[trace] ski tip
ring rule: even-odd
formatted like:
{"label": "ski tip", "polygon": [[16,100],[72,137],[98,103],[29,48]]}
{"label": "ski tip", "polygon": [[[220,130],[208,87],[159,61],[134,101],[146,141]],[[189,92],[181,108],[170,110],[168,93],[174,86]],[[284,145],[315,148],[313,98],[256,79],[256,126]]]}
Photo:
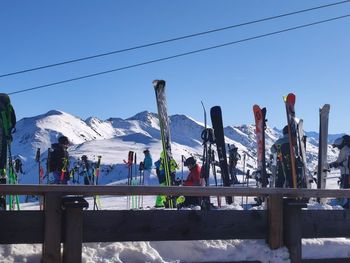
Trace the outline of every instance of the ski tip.
{"label": "ski tip", "polygon": [[329,112],[330,110],[330,104],[324,104],[322,108],[320,108],[320,112]]}
{"label": "ski tip", "polygon": [[160,85],[165,86],[165,81],[164,80],[160,80],[156,79],[157,80],[153,80],[152,83],[155,89],[156,88],[160,86]]}
{"label": "ski tip", "polygon": [[291,104],[295,104],[296,98],[295,94],[294,93],[290,93],[286,96],[283,96],[283,99],[285,103]]}
{"label": "ski tip", "polygon": [[254,112],[259,110],[260,111],[261,110],[259,105],[255,104],[253,106],[253,110]]}
{"label": "ski tip", "polygon": [[289,93],[287,96],[287,101],[290,102],[295,103],[296,99],[296,95],[293,93]]}

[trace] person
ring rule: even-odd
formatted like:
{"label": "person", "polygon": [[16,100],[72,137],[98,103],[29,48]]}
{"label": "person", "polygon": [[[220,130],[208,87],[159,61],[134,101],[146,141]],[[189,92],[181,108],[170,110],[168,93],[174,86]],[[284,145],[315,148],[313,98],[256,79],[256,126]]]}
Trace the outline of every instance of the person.
{"label": "person", "polygon": [[[349,168],[350,162],[349,163],[350,153],[350,136],[348,135],[344,135],[341,137],[336,139],[332,145],[335,148],[339,149],[339,152],[337,160],[329,164],[329,168],[341,169],[340,170],[341,175],[340,180],[340,188],[345,189],[349,189],[350,187],[350,172]],[[345,199],[342,205],[343,207],[348,209],[350,204],[349,199]]]}
{"label": "person", "polygon": [[69,145],[69,141],[67,137],[65,136],[60,136],[58,139],[58,143],[55,143],[51,145],[52,151],[50,157],[50,161],[49,165],[50,173],[52,174],[52,178],[51,183],[54,184],[67,184],[67,183],[69,179],[69,170],[68,172],[69,164],[69,155],[67,150]]}
{"label": "person", "polygon": [[238,151],[238,147],[237,147],[233,144],[231,145],[229,145],[229,170],[231,178],[231,185],[236,184],[238,183],[236,166],[239,159],[240,161],[241,157]]}
{"label": "person", "polygon": [[[194,157],[190,157],[185,160],[184,164],[189,170],[190,171],[188,175],[186,180],[183,182],[183,186],[204,186],[204,184],[203,180],[200,175],[201,173],[201,168]],[[196,206],[200,206],[201,204],[201,197],[193,196],[186,196],[184,201],[183,206],[192,206],[190,205]]]}
{"label": "person", "polygon": [[[10,145],[12,141],[12,137],[11,133],[14,129],[16,124],[16,117],[15,112],[11,104],[10,99],[8,95],[4,93],[0,93],[0,184],[7,184],[7,171],[8,151],[11,147]],[[6,210],[6,195],[0,195],[0,210]]]}
{"label": "person", "polygon": [[[168,184],[171,185],[175,185],[175,182],[176,170],[178,166],[176,162],[173,158],[170,158],[169,162],[170,174],[170,178],[167,178],[166,175],[164,162],[165,156],[164,152],[162,151],[160,155],[160,158],[154,163],[156,171],[157,179],[158,177],[159,184],[164,186]],[[155,207],[163,207],[167,205],[167,196],[163,195],[158,195],[156,199],[156,202]]]}
{"label": "person", "polygon": [[94,180],[93,173],[94,175],[93,167],[91,161],[89,161],[87,156],[83,154],[81,158],[82,164],[80,167],[79,175],[82,175],[84,179],[84,185],[92,185],[94,184]]}
{"label": "person", "polygon": [[152,168],[153,163],[152,158],[152,157],[149,150],[147,149],[143,151],[144,155],[143,166],[143,173],[144,177],[143,181],[143,185],[150,185],[150,179]]}
{"label": "person", "polygon": [[272,155],[275,154],[277,155],[277,165],[276,174],[275,187],[292,187],[291,165],[290,158],[290,150],[288,132],[288,126],[285,126],[282,131],[283,135],[283,136],[276,141],[272,146],[270,150]]}

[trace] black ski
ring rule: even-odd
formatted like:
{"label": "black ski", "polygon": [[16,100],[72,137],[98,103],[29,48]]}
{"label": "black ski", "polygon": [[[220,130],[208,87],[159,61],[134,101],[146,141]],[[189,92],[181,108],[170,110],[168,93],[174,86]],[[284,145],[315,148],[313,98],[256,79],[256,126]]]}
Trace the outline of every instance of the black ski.
{"label": "black ski", "polygon": [[[225,186],[230,186],[230,178],[228,168],[227,158],[225,144],[222,115],[221,107],[219,106],[215,106],[211,108],[210,112],[212,124],[214,130],[215,140],[216,143],[219,162],[224,187]],[[232,196],[227,196],[225,201],[229,204],[233,204],[233,200]]]}

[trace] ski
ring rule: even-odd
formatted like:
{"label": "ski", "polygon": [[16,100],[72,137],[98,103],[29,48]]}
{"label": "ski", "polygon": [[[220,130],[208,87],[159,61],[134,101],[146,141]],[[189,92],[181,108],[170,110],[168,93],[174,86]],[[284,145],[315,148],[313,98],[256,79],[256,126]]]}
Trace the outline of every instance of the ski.
{"label": "ski", "polygon": [[297,188],[297,174],[296,165],[295,150],[297,133],[297,129],[295,121],[295,107],[296,97],[293,93],[289,93],[288,95],[283,98],[284,99],[286,111],[288,128],[289,148],[290,153],[291,173],[291,177],[292,186],[293,188]]}
{"label": "ski", "polygon": [[[38,165],[38,184],[41,185],[43,180],[43,170],[41,166],[41,158],[40,160],[41,153],[41,149],[39,148],[37,148],[35,160]],[[38,196],[39,202],[39,206],[40,210],[43,210],[43,198],[42,196]]]}
{"label": "ski", "polygon": [[[95,167],[94,176],[95,177],[94,180],[95,185],[97,185],[99,184],[100,170],[101,160],[102,156],[98,156],[98,159]],[[94,203],[93,208],[93,210],[98,210],[102,207],[101,206],[99,195],[95,195],[93,198]]]}
{"label": "ski", "polygon": [[[319,111],[319,139],[318,156],[318,160],[317,183],[317,188],[320,189],[325,189],[326,187],[327,171],[327,160],[328,138],[328,128],[329,116],[330,106],[329,104],[325,104]],[[322,199],[321,198],[320,202],[324,202],[326,200]]]}
{"label": "ski", "polygon": [[298,166],[300,173],[299,182],[299,186],[302,188],[311,188],[310,182],[308,178],[308,175],[306,163],[306,137],[304,134],[303,125],[303,121],[301,118],[297,124],[297,136],[298,152],[299,168]]}
{"label": "ski", "polygon": [[268,181],[266,169],[265,145],[265,140],[266,118],[266,108],[261,108],[257,105],[256,104],[253,106],[253,110],[255,119],[255,124],[256,128],[255,130],[256,134],[257,148],[257,171],[259,178],[262,187],[266,187],[268,185]]}
{"label": "ski", "polygon": [[[170,133],[169,120],[167,110],[167,103],[165,91],[165,86],[166,82],[163,80],[155,80],[152,82],[154,87],[157,105],[159,122],[160,129],[161,139],[163,153],[164,159],[163,157],[165,176],[165,182],[167,186],[173,185],[173,180],[171,176],[171,168],[170,163],[172,158],[171,145],[171,138]],[[173,203],[172,198],[168,198],[168,206],[173,209]]]}
{"label": "ski", "polygon": [[[133,178],[133,163],[134,153],[133,151],[129,151],[128,154],[128,161],[124,160],[124,163],[127,165],[128,171],[127,181],[127,185],[131,185]],[[129,210],[130,206],[130,196],[127,196],[127,207]]]}
{"label": "ski", "polygon": [[[221,107],[219,106],[215,106],[210,109],[210,111],[212,126],[214,130],[215,140],[221,173],[222,178],[224,187],[225,186],[230,186],[230,178],[228,168],[227,158],[226,151],[223,124]],[[232,196],[227,196],[225,201],[229,204],[233,204],[233,200]]]}
{"label": "ski", "polygon": [[203,143],[202,142],[203,147],[202,162],[201,177],[204,178],[205,182],[205,185],[208,186],[209,184],[210,163],[210,158],[208,152],[211,150],[208,150],[209,138],[208,134],[207,121],[207,116],[205,107],[202,101],[201,102],[203,110],[204,118],[204,129],[201,134],[201,136]]}

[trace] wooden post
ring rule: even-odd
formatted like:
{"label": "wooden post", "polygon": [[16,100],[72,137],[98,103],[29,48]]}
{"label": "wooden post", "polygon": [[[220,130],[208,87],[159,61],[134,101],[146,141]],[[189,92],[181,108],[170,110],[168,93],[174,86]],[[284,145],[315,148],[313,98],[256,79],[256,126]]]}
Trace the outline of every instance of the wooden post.
{"label": "wooden post", "polygon": [[88,208],[88,203],[83,197],[75,196],[67,196],[62,199],[62,209],[65,210],[64,217],[64,233],[63,256],[63,263],[77,263],[81,262],[82,258],[83,222],[83,214],[82,212],[84,208]]}
{"label": "wooden post", "polygon": [[278,194],[274,194],[269,196],[268,199],[268,234],[267,240],[270,248],[273,249],[277,249],[283,246],[283,196]]}
{"label": "wooden post", "polygon": [[42,263],[61,263],[61,214],[62,216],[61,207],[61,195],[56,193],[47,193],[44,197],[44,235],[43,252]]}
{"label": "wooden post", "polygon": [[302,239],[301,212],[301,208],[307,207],[305,203],[294,199],[284,199],[283,219],[284,239],[285,246],[289,249],[290,257],[292,263],[297,263],[302,262]]}

